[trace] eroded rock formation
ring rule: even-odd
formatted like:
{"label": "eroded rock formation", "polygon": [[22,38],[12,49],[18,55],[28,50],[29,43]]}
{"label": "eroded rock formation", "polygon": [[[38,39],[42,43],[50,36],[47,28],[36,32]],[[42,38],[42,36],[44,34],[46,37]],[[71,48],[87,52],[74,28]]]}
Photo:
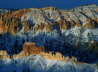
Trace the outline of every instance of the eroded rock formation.
{"label": "eroded rock formation", "polygon": [[[20,52],[20,54],[15,54],[11,57],[12,56],[8,55],[6,51],[0,50],[0,58],[3,59],[12,58],[21,57],[19,58],[25,57],[30,55],[34,55],[39,54],[43,56],[44,58],[49,59],[63,60],[66,60],[64,59],[69,60],[71,58],[68,57],[64,57],[61,53],[57,52],[44,52],[44,46],[42,46],[36,47],[36,44],[31,42],[25,42],[25,44],[23,46],[23,51]],[[77,61],[77,58],[76,57],[72,57],[71,59],[75,61]]]}
{"label": "eroded rock formation", "polygon": [[44,47],[42,46],[36,47],[36,44],[34,43],[29,42],[25,42],[25,44],[23,46],[23,51],[26,56],[28,55],[35,54],[40,54],[41,51],[44,51]]}
{"label": "eroded rock formation", "polygon": [[86,19],[87,25],[86,23],[85,27],[91,29],[95,28],[95,23],[91,20],[90,19]]}
{"label": "eroded rock formation", "polygon": [[67,21],[60,19],[58,23],[60,27],[61,31],[63,28],[63,30],[67,30],[68,29],[68,25]]}
{"label": "eroded rock formation", "polygon": [[[20,18],[29,11],[25,9],[21,9],[21,10],[14,12],[5,13],[0,16],[0,33],[5,33],[9,32],[10,34],[14,35],[18,32],[20,31],[21,21],[21,19]],[[28,24],[27,26],[29,27]],[[27,28],[27,30],[28,30],[28,29]]]}
{"label": "eroded rock formation", "polygon": [[[39,41],[43,39],[44,37],[44,36],[56,38],[57,36],[57,39],[60,39],[61,35],[68,36],[66,35],[75,36],[75,35],[79,36],[79,37],[84,35],[85,39],[86,39],[90,40],[90,38],[88,39],[87,33],[81,33],[84,32],[81,27],[85,27],[86,28],[91,29],[95,28],[98,23],[98,18],[94,18],[89,16],[88,17],[83,14],[82,13],[84,12],[81,12],[81,14],[78,12],[71,12],[63,10],[59,10],[53,7],[48,7],[40,9],[38,8],[31,8],[27,10],[28,9],[23,9],[13,12],[5,13],[1,15],[0,20],[0,34],[6,33],[10,33],[12,35],[17,35],[16,39],[17,41],[23,41],[23,43],[21,42],[18,45],[18,47],[23,44],[23,51],[19,54],[17,54],[13,55],[13,58],[18,57],[22,57],[27,56],[33,54],[40,54],[41,51],[43,54],[41,53],[44,57],[48,59],[53,59],[62,60],[66,57],[63,57],[60,53],[56,53],[56,55],[52,54],[52,52],[46,53],[42,51],[45,49],[42,46],[36,47],[36,44],[32,43],[26,43],[24,44],[24,42],[27,41],[33,42],[33,39],[36,43],[36,40],[38,40],[39,38]],[[10,41],[11,37],[8,36],[9,40],[6,40],[6,39],[5,35],[2,40],[1,45],[2,47],[2,44],[5,45],[4,42],[6,41],[11,43]],[[77,48],[80,48],[81,42],[78,43],[78,40],[76,44],[75,42]],[[98,45],[96,44],[94,45],[92,45],[95,50],[98,49],[96,45]],[[13,44],[12,46],[7,44],[6,46],[10,46],[7,48],[13,48],[14,46]],[[39,34],[44,33],[41,38],[37,35],[41,35]],[[76,61],[77,61],[76,58],[71,58]],[[60,56],[60,58],[56,56],[59,54]],[[71,32],[71,28],[73,29],[72,33],[69,32]],[[50,56],[51,57],[45,56],[45,55],[45,54]],[[9,58],[9,56],[8,56],[4,58]],[[32,40],[30,40],[30,37],[31,37]],[[63,49],[61,48],[63,51],[64,47],[63,46]],[[3,43],[3,39],[5,39],[4,41]],[[18,40],[21,39],[22,37],[22,40]],[[37,39],[35,40],[35,37]],[[46,32],[41,32],[44,31]],[[4,53],[6,54],[5,51]],[[21,30],[22,28],[22,32]],[[29,35],[33,35],[31,36]],[[6,48],[5,46],[4,48]],[[74,29],[75,28],[77,29]],[[51,34],[48,34],[49,33]],[[44,46],[44,43],[43,44]],[[58,48],[59,50],[59,47]]]}
{"label": "eroded rock formation", "polygon": [[41,9],[44,10],[49,10],[53,11],[57,9],[58,8],[52,7],[45,7]]}
{"label": "eroded rock formation", "polygon": [[[36,21],[38,18],[38,15],[37,14],[41,15],[39,16],[41,19],[40,18],[41,22],[37,23],[38,24],[34,23],[36,25],[35,28],[36,30],[43,31],[44,29],[48,31],[49,32],[53,31],[52,30],[52,27],[57,24],[58,24],[61,30],[67,30],[71,28],[74,28],[75,26],[79,27],[83,27],[83,21],[78,19],[74,14],[73,12],[56,9],[55,7],[46,7],[44,8],[40,8],[42,9],[37,8],[21,9],[17,11],[10,12],[2,14],[0,18],[0,33],[5,33],[9,32],[10,34],[14,35],[20,31],[22,27],[22,26],[24,27],[24,31],[30,31],[31,29],[31,25],[28,21],[29,19],[33,19],[32,18],[28,18],[27,20],[27,14],[31,12],[33,9],[34,11],[34,16],[33,16],[35,19]],[[98,18],[94,18],[92,19],[86,18],[86,22],[85,27],[86,28],[92,29],[96,27],[98,23]],[[47,12],[46,11],[46,10],[55,11],[55,14],[54,15],[56,16],[51,15],[54,13]],[[52,22],[50,18],[54,18],[52,17],[56,17],[55,20]],[[23,17],[23,22],[21,22],[21,18]],[[72,17],[69,16],[71,13]],[[57,23],[53,25],[54,21],[55,23]],[[41,11],[42,10],[44,11]],[[20,27],[21,25],[21,28]]]}

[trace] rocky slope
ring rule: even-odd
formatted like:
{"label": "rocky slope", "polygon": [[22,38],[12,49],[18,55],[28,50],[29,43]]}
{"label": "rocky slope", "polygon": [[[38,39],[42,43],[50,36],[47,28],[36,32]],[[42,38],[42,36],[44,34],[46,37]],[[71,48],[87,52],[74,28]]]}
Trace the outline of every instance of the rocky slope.
{"label": "rocky slope", "polygon": [[[2,14],[0,18],[0,50],[3,50],[1,55],[8,55],[3,57],[5,58],[0,57],[8,61],[11,60],[6,58],[11,58],[22,57],[22,59],[26,58],[26,56],[37,54],[39,54],[48,60],[48,59],[52,59],[63,60],[66,58],[63,58],[69,56],[67,57],[71,58],[76,61],[90,63],[96,63],[98,60],[98,19],[98,9],[96,8],[92,10],[88,9],[89,10],[77,11],[73,11],[61,10],[54,7],[47,7],[43,8],[37,8],[21,9],[17,11],[6,13]],[[37,53],[36,51],[34,52],[31,50],[37,50]],[[61,56],[59,57],[57,57],[56,54],[59,55]],[[95,6],[96,5],[91,5],[91,7]],[[39,68],[42,70],[42,69],[40,66]],[[36,64],[36,63],[37,62],[33,63]],[[39,59],[38,60],[40,63]],[[2,67],[1,69],[3,70]],[[44,53],[43,51],[44,49]],[[13,63],[12,61],[11,63]],[[85,66],[84,64],[83,66]],[[93,66],[92,64],[91,66]],[[23,68],[22,70],[24,70]],[[48,56],[45,56],[46,55]],[[49,57],[50,56],[52,57]],[[54,62],[55,64],[55,61]],[[16,70],[15,71],[13,70],[15,72]]]}
{"label": "rocky slope", "polygon": [[69,10],[71,11],[77,11],[90,10],[94,10],[98,8],[98,5],[94,4],[87,4],[83,6],[79,6],[72,9]]}

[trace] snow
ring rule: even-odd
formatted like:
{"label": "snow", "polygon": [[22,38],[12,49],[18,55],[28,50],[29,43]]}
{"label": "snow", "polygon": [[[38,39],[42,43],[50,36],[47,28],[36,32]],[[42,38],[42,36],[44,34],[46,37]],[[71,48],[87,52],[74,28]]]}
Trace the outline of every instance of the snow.
{"label": "snow", "polygon": [[3,66],[4,67],[0,68],[0,72],[1,72],[5,71],[4,72],[8,71],[13,72],[15,70],[17,72],[22,72],[23,70],[27,72],[28,72],[28,70],[29,68],[29,71],[34,72],[32,71],[39,72],[51,72],[49,71],[57,72],[62,71],[63,72],[68,71],[66,72],[71,72],[75,70],[75,72],[82,72],[84,68],[85,69],[88,70],[84,72],[94,71],[92,72],[94,72],[95,68],[96,70],[95,64],[85,64],[87,63],[76,64],[76,62],[70,59],[67,63],[66,60],[60,61],[56,60],[52,60],[46,59],[40,55],[31,55],[23,58],[8,59],[4,59],[3,62],[0,62],[0,66],[3,65]]}
{"label": "snow", "polygon": [[[47,24],[54,21],[58,22],[60,18],[59,12],[57,11],[52,11],[48,10],[42,11],[37,9],[33,9],[31,10],[33,11],[29,12],[21,17],[21,21],[22,23],[25,19],[26,20],[31,24],[33,25],[30,31],[24,31],[24,27],[22,27],[22,30],[14,36],[8,35],[6,34],[2,35],[2,38],[0,38],[0,43],[3,43],[0,46],[1,49],[4,49],[6,46],[6,50],[9,52],[10,52],[14,45],[17,39],[18,46],[19,46],[23,45],[23,41],[28,42],[35,42],[37,46],[43,46],[47,43],[46,42],[51,44],[51,40],[53,39],[57,40],[56,42],[60,41],[61,42],[69,41],[75,39],[76,39],[76,42],[72,43],[75,44],[77,42],[81,43],[90,42],[92,43],[92,40],[94,40],[98,41],[98,28],[90,29],[85,28],[81,28],[76,26],[67,30],[60,30],[59,25],[57,24],[51,28],[54,30],[51,32],[46,31],[46,29],[45,27],[43,31],[35,30],[34,31],[34,27],[38,24],[42,23]],[[12,71],[16,70],[16,72],[21,72],[25,70],[27,72],[28,68],[31,72],[52,72],[50,71],[57,72],[70,72],[74,71],[77,72],[81,72],[86,69],[87,71],[87,72],[95,70],[93,69],[94,65],[90,64],[75,64],[77,63],[71,60],[70,59],[67,63],[67,60],[60,61],[53,59],[55,60],[51,60],[45,59],[41,56],[39,55],[30,55],[32,56],[28,56],[21,59],[22,58],[8,59],[4,60],[6,61],[0,62],[0,67],[4,66],[2,67],[4,68],[0,68],[0,72],[1,71],[7,72],[5,71],[14,72]],[[75,20],[73,21],[79,20],[81,21],[83,26],[85,26],[86,23],[87,25],[86,19],[89,18],[85,15],[88,15],[94,17],[98,17],[98,14],[96,12],[92,11],[88,11],[88,14],[83,14],[83,12],[80,12],[77,11],[73,12],[67,12],[69,16],[69,20]],[[58,44],[50,46],[54,48],[54,51],[57,47],[57,45]],[[44,15],[48,13],[50,14],[50,18],[48,18],[47,17]],[[58,46],[59,50],[63,50],[65,48],[59,47],[60,45]],[[48,22],[44,22],[44,18],[45,19],[47,18],[47,21]],[[65,40],[65,37],[68,37],[68,40]],[[61,13],[64,15],[65,11]],[[40,12],[43,15],[41,16],[40,17]],[[70,67],[71,65],[73,69],[71,71],[71,67]],[[86,9],[88,8],[83,8]],[[66,14],[65,17],[66,19]]]}
{"label": "snow", "polygon": [[98,8],[98,6],[95,4],[87,4],[89,5],[79,6],[72,9],[69,10],[71,11],[78,11],[89,10],[93,10]]}

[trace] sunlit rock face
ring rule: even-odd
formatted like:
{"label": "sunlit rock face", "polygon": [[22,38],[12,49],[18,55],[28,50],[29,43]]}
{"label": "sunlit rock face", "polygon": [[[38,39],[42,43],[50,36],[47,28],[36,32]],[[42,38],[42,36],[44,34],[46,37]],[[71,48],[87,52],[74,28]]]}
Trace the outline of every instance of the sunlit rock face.
{"label": "sunlit rock face", "polygon": [[37,47],[35,43],[31,42],[25,42],[23,46],[23,50],[18,54],[14,54],[12,57],[9,55],[8,54],[5,50],[0,50],[0,58],[3,59],[16,58],[20,57],[21,58],[32,55],[34,55],[38,54],[42,56],[46,59],[51,59],[49,60],[53,59],[52,60],[54,59],[62,61],[62,60],[69,59],[67,60],[71,59],[75,61],[77,61],[77,58],[75,57],[70,57],[72,58],[66,57],[64,57],[61,53],[57,52],[45,52],[44,46],[41,46]]}
{"label": "sunlit rock face", "polygon": [[[5,13],[1,15],[0,20],[0,28],[1,33],[5,33],[9,32],[10,34],[14,35],[19,32],[20,32],[23,27],[24,32],[25,31],[29,31],[33,29],[38,30],[36,31],[41,31],[41,32],[45,30],[49,32],[51,32],[52,31],[54,26],[59,25],[60,30],[69,30],[71,28],[78,27],[82,28],[80,27],[84,27],[90,29],[91,29],[96,27],[98,22],[97,19],[97,9],[93,11],[87,10],[79,12],[73,12],[64,10],[60,10],[54,7],[47,7],[45,8],[35,8],[23,9],[17,10],[19,11]],[[87,13],[87,14],[85,13],[86,11]],[[95,14],[92,14],[93,13]]]}
{"label": "sunlit rock face", "polygon": [[44,51],[44,47],[42,46],[36,47],[36,45],[37,44],[33,43],[26,42],[23,46],[23,48],[24,54],[29,55],[36,54],[40,54],[41,51]]}
{"label": "sunlit rock face", "polygon": [[0,25],[1,29],[0,27],[1,31],[0,29],[1,32],[0,33],[5,33],[9,32],[10,34],[14,35],[21,30],[22,26],[21,23],[21,19],[20,18],[30,10],[27,11],[26,9],[21,9],[21,10],[14,12],[10,12],[2,14],[0,18]]}
{"label": "sunlit rock face", "polygon": [[40,54],[40,52],[44,52],[44,47],[42,46],[37,47],[35,43],[31,42],[25,42],[23,46],[23,50],[18,54],[14,54],[12,57],[9,55],[8,54],[5,50],[0,50],[0,53],[1,59],[5,59],[12,58],[23,57],[36,54]]}
{"label": "sunlit rock face", "polygon": [[[92,5],[91,4],[90,9],[84,6],[83,10],[74,11],[72,10],[69,11],[65,10],[61,10],[54,7],[36,8],[22,9],[5,13],[3,13],[0,17],[0,62],[0,71],[4,72],[8,71],[13,72],[25,72],[23,71],[30,72],[38,72],[40,69],[40,72],[74,72],[72,71],[79,72],[94,72],[98,71],[96,62],[98,61],[98,9],[96,8],[94,8],[92,11],[91,7],[96,7],[98,6]],[[13,69],[8,68],[10,67],[9,65],[13,66]],[[88,63],[94,63],[92,64],[86,64]]]}
{"label": "sunlit rock face", "polygon": [[[29,52],[29,50],[35,50],[33,49],[39,50],[39,52],[35,53],[34,54],[40,54],[40,51],[44,50],[43,49],[43,45],[46,52],[57,52],[61,53],[61,55],[66,57],[67,56],[71,58],[71,57],[75,57],[78,58],[73,60],[78,61],[90,63],[97,62],[97,54],[98,52],[94,50],[97,50],[97,45],[96,43],[94,47],[93,44],[94,43],[98,41],[98,36],[97,38],[98,33],[97,29],[98,25],[98,9],[90,10],[77,11],[73,11],[61,10],[54,7],[46,7],[44,8],[37,8],[21,9],[16,11],[5,13],[3,13],[0,17],[0,44],[1,50],[6,50],[9,56],[17,57],[20,55],[16,56],[14,55],[17,54],[27,54],[22,57],[27,56],[32,54],[34,53]],[[62,60],[65,58],[63,57],[60,59]],[[30,44],[26,43],[24,42],[29,42]],[[30,43],[31,42],[36,43],[34,44]],[[48,54],[51,55],[51,53]],[[53,59],[52,56],[51,59]],[[60,60],[59,57],[58,60]],[[48,58],[47,56],[46,58]],[[96,49],[95,48],[96,46]]]}

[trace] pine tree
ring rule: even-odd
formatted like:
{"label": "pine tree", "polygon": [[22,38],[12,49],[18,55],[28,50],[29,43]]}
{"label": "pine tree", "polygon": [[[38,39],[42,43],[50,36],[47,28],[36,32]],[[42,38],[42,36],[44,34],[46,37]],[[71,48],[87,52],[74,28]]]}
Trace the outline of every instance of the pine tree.
{"label": "pine tree", "polygon": [[28,72],[30,72],[29,66],[28,68]]}
{"label": "pine tree", "polygon": [[24,68],[22,72],[25,72]]}
{"label": "pine tree", "polygon": [[19,42],[15,41],[14,48],[14,50],[15,48],[14,53],[17,53],[18,47],[18,43]]}
{"label": "pine tree", "polygon": [[15,70],[12,72],[16,72],[16,70]]}

